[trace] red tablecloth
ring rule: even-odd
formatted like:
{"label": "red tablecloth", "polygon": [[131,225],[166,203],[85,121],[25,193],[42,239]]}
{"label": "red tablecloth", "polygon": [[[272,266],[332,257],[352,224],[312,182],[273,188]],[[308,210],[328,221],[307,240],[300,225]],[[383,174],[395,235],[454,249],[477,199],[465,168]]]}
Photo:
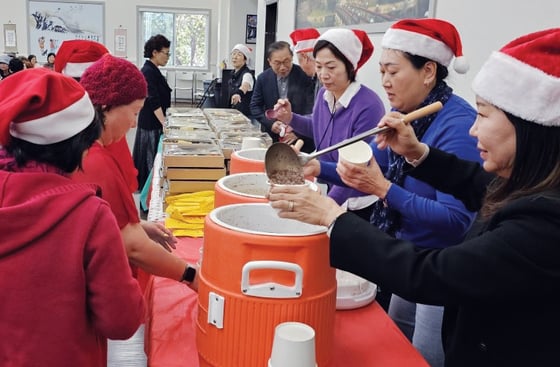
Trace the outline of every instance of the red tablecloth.
{"label": "red tablecloth", "polygon": [[[199,367],[195,336],[195,318],[197,307],[197,294],[181,283],[160,277],[149,277],[145,292],[148,305],[148,312],[145,331],[145,349],[150,367]],[[427,362],[421,357],[379,305],[375,302],[368,306],[355,310],[337,311],[335,322],[335,346],[333,367],[385,366],[398,367],[428,366]],[[203,239],[181,238],[175,251],[180,256],[193,263],[197,260]]]}

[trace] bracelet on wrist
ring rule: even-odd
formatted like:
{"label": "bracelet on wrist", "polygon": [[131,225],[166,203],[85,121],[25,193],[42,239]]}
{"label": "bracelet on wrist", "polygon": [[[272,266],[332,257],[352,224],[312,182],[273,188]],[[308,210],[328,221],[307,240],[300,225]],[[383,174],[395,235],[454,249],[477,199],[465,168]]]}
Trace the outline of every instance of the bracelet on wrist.
{"label": "bracelet on wrist", "polygon": [[418,167],[427,157],[430,151],[429,147],[427,144],[423,143],[422,144],[424,147],[424,151],[420,157],[411,161],[409,160],[405,157],[405,160],[406,162],[414,167]]}

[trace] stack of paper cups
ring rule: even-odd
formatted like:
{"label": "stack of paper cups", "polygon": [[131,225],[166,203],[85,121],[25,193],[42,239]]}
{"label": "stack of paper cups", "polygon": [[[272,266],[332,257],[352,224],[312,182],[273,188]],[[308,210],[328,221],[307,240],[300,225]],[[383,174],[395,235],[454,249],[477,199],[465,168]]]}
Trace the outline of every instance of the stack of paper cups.
{"label": "stack of paper cups", "polygon": [[273,342],[271,356],[268,363],[268,367],[317,367],[315,352],[315,332],[313,328],[306,324],[298,322],[285,322],[276,326]]}

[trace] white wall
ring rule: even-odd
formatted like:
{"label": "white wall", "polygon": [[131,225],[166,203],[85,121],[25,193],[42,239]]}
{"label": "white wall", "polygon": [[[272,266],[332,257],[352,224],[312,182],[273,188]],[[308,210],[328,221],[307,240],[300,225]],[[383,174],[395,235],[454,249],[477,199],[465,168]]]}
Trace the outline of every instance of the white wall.
{"label": "white wall", "polygon": [[[473,103],[474,97],[471,92],[470,85],[475,74],[492,50],[498,49],[510,40],[520,35],[545,28],[558,27],[558,16],[560,12],[560,0],[540,0],[536,2],[489,0],[436,0],[435,16],[452,22],[458,29],[462,37],[465,55],[470,60],[471,70],[465,76],[451,72],[448,81],[457,93]],[[111,51],[114,47],[113,42],[113,31],[120,26],[128,30],[128,58],[139,65],[143,62],[138,59],[137,6],[152,6],[166,8],[202,8],[211,10],[211,30],[210,71],[217,73],[219,61],[228,57],[232,46],[237,43],[244,43],[246,14],[258,14],[257,45],[250,45],[255,51],[255,69],[259,72],[263,70],[265,12],[267,0],[149,0],[145,3],[141,0],[105,0],[105,44]],[[0,24],[14,23],[17,27],[17,39],[19,54],[28,55],[27,18],[27,0],[11,1],[11,6],[4,6],[0,15]],[[385,100],[379,77],[378,64],[382,34],[377,33],[369,35],[376,48],[372,58],[360,71],[358,77],[360,81],[376,91]],[[278,13],[277,39],[290,41],[289,36],[295,25],[295,8],[296,0],[278,0]],[[4,50],[3,37],[0,37],[0,50]]]}
{"label": "white wall", "polygon": [[[456,92],[474,105],[474,96],[470,87],[472,80],[483,63],[493,50],[497,50],[514,38],[527,33],[548,28],[559,27],[560,1],[556,0],[524,1],[480,0],[436,0],[435,16],[449,21],[456,26],[462,38],[464,55],[469,59],[471,67],[467,74],[457,74],[451,71],[447,82]],[[358,74],[358,79],[364,84],[376,91],[382,99],[386,100],[384,92],[381,86],[378,63],[381,49],[380,45],[382,34],[369,34],[375,48],[374,55]],[[278,20],[277,39],[290,41],[289,34],[294,28],[295,22],[295,0],[278,0]],[[259,17],[264,20],[265,0],[259,0]],[[264,43],[263,38],[259,38],[257,47],[260,51],[259,43]],[[262,70],[262,65],[257,64],[257,71]],[[258,37],[263,37],[260,28]],[[265,24],[259,24],[263,29]]]}
{"label": "white wall", "polygon": [[[113,34],[115,29],[121,27],[127,29],[127,58],[140,66],[144,60],[138,60],[139,52],[144,45],[138,39],[137,29],[138,25],[137,11],[138,7],[207,9],[211,10],[211,22],[210,35],[211,39],[210,60],[210,71],[216,73],[219,61],[228,56],[231,48],[235,43],[244,43],[246,14],[257,14],[257,0],[207,0],[203,1],[193,0],[107,0],[100,2],[105,4],[105,26],[104,43],[111,52],[114,48]],[[19,55],[25,55],[29,54],[27,26],[27,0],[17,0],[11,2],[11,6],[4,6],[0,15],[0,24],[12,23],[17,25],[17,42]],[[0,36],[0,53],[4,51],[4,39]]]}

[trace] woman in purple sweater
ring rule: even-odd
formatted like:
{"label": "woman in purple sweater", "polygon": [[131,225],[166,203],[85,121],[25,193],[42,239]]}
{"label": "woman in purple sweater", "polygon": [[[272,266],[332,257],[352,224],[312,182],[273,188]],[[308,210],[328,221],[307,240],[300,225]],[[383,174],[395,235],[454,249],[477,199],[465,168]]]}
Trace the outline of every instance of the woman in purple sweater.
{"label": "woman in purple sweater", "polygon": [[[380,98],[375,92],[356,81],[356,72],[373,55],[373,46],[366,33],[358,30],[340,29],[330,29],[318,38],[313,51],[316,62],[316,72],[323,86],[317,96],[312,115],[305,116],[292,113],[289,101],[281,99],[276,106],[281,115],[272,127],[273,132],[280,133],[282,121],[295,131],[305,136],[313,137],[317,151],[373,128],[384,114],[385,109]],[[371,216],[372,205],[376,198],[343,185],[329,184],[328,195],[341,205],[367,219]],[[323,155],[320,159],[327,162],[338,162],[338,151]]]}

